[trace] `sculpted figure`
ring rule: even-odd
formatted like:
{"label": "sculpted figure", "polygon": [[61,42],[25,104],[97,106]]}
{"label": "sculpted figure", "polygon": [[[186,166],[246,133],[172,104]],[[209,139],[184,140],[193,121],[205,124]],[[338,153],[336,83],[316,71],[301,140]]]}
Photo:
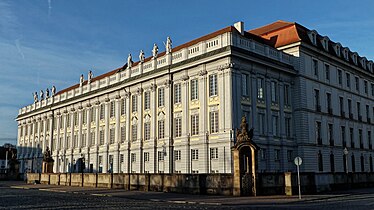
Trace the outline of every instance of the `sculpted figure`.
{"label": "sculpted figure", "polygon": [[132,56],[133,55],[129,54],[127,60],[128,69],[129,68],[133,67],[132,66],[133,61],[132,60]]}
{"label": "sculpted figure", "polygon": [[34,94],[33,92],[34,103],[37,103],[38,101],[38,96],[36,91]]}
{"label": "sculpted figure", "polygon": [[56,93],[56,89],[55,86],[52,86],[51,92],[52,90],[52,95],[53,97]]}
{"label": "sculpted figure", "polygon": [[91,70],[90,70],[88,74],[88,83],[91,83],[92,77],[93,79],[93,74]]}
{"label": "sculpted figure", "polygon": [[83,74],[81,74],[80,79],[80,86],[82,86],[84,81],[84,77]]}
{"label": "sculpted figure", "polygon": [[170,38],[171,37],[167,37],[167,40],[165,45],[166,49],[166,53],[169,54],[167,53],[171,53],[172,49],[172,42]]}
{"label": "sculpted figure", "polygon": [[155,43],[153,47],[152,52],[153,58],[157,58],[158,52],[158,47],[156,43]]}
{"label": "sculpted figure", "polygon": [[141,50],[139,55],[139,59],[141,63],[143,63],[145,59],[144,51],[142,50]]}
{"label": "sculpted figure", "polygon": [[40,100],[41,102],[44,98],[44,93],[42,89],[40,92]]}
{"label": "sculpted figure", "polygon": [[47,88],[45,92],[46,94],[46,99],[50,97],[49,88]]}

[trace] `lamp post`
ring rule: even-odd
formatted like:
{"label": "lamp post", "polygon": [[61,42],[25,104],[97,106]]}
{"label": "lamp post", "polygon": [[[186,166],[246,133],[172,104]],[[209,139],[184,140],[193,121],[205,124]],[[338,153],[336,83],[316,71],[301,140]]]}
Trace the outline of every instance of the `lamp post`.
{"label": "lamp post", "polygon": [[343,151],[344,154],[346,158],[345,157],[346,171],[347,175],[348,174],[348,170],[349,172],[348,167],[348,156],[349,152],[347,148],[345,147]]}

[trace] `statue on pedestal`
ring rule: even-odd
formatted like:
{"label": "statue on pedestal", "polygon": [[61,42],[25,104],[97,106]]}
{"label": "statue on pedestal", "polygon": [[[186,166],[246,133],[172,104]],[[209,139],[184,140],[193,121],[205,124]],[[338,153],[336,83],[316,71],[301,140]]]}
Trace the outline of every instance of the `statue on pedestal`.
{"label": "statue on pedestal", "polygon": [[47,88],[45,92],[46,94],[46,99],[50,97],[49,88]]}
{"label": "statue on pedestal", "polygon": [[54,161],[51,155],[52,155],[50,149],[49,151],[49,147],[47,147],[45,153],[44,151],[43,159],[43,163],[42,172],[45,173],[52,173],[53,171],[53,163]]}
{"label": "statue on pedestal", "polygon": [[88,84],[90,84],[93,77],[93,74],[91,70],[88,72]]}
{"label": "statue on pedestal", "polygon": [[236,141],[236,145],[237,145],[241,143],[247,141],[251,141],[253,137],[253,129],[252,127],[248,133],[248,124],[245,116],[243,116],[241,122],[240,126],[240,130],[238,129],[237,128]]}
{"label": "statue on pedestal", "polygon": [[139,55],[139,59],[141,63],[143,63],[145,59],[144,51],[142,50],[141,50]]}
{"label": "statue on pedestal", "polygon": [[81,74],[80,79],[80,86],[83,86],[84,78],[83,74]]}
{"label": "statue on pedestal", "polygon": [[155,43],[152,50],[152,55],[154,59],[157,58],[158,52],[158,47],[156,43]]}
{"label": "statue on pedestal", "polygon": [[56,93],[56,87],[54,86],[52,86],[51,92],[52,90],[52,95],[53,97]]}
{"label": "statue on pedestal", "polygon": [[133,64],[131,52],[128,56],[127,61],[127,67],[130,68],[132,67],[132,62]]}
{"label": "statue on pedestal", "polygon": [[172,42],[170,37],[167,37],[167,40],[165,46],[166,50],[166,54],[167,54],[171,53],[172,49]]}
{"label": "statue on pedestal", "polygon": [[33,92],[34,103],[37,103],[38,101],[38,95],[36,91],[34,94]]}
{"label": "statue on pedestal", "polygon": [[40,92],[40,100],[41,102],[44,98],[44,93],[42,89]]}

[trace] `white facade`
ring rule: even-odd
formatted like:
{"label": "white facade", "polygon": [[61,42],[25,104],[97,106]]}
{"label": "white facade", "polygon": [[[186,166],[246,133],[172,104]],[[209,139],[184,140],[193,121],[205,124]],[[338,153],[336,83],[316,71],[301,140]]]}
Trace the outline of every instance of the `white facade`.
{"label": "white facade", "polygon": [[[87,172],[142,173],[232,173],[232,157],[231,148],[234,144],[236,130],[239,126],[242,116],[246,116],[250,127],[254,127],[254,142],[260,147],[257,158],[258,172],[274,172],[295,171],[293,160],[298,155],[304,159],[302,171],[344,172],[343,149],[348,146],[349,156],[354,154],[355,171],[360,171],[360,156],[364,157],[364,171],[372,170],[372,144],[369,137],[374,119],[374,79],[359,67],[347,63],[302,42],[276,49],[252,34],[243,31],[240,23],[237,29],[229,27],[174,48],[171,53],[161,53],[156,57],[147,58],[142,62],[133,63],[130,68],[121,68],[61,91],[53,96],[20,109],[18,117],[18,142],[21,171],[29,170],[40,171],[42,153],[49,147],[54,161],[54,172],[73,172],[78,159],[84,158]],[[346,145],[341,138],[341,126],[345,127]],[[350,88],[346,84],[346,72],[350,75]],[[355,77],[359,77],[359,89],[355,89]],[[351,100],[351,120],[348,110],[348,99]],[[340,110],[339,97],[343,97],[343,110]],[[314,63],[318,64],[318,75],[314,74]],[[338,70],[342,70],[342,85],[339,79]],[[350,128],[354,129],[353,140],[350,140]],[[356,108],[358,101],[361,108],[360,113]],[[350,172],[353,165],[348,160]],[[329,65],[328,74],[323,70]],[[358,138],[361,134],[362,149]],[[369,69],[370,60],[365,62]],[[319,98],[315,96],[317,90]],[[351,142],[355,142],[354,149]]]}

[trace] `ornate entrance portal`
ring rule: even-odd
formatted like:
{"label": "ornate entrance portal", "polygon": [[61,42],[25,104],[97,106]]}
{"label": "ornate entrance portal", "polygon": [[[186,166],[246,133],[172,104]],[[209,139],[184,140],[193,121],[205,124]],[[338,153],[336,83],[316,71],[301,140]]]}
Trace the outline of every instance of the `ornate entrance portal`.
{"label": "ornate entrance portal", "polygon": [[234,166],[234,184],[233,196],[256,196],[256,152],[258,148],[252,140],[253,134],[253,128],[248,133],[248,125],[245,118],[243,116],[240,127],[240,130],[237,129],[236,142],[232,149],[233,154]]}

